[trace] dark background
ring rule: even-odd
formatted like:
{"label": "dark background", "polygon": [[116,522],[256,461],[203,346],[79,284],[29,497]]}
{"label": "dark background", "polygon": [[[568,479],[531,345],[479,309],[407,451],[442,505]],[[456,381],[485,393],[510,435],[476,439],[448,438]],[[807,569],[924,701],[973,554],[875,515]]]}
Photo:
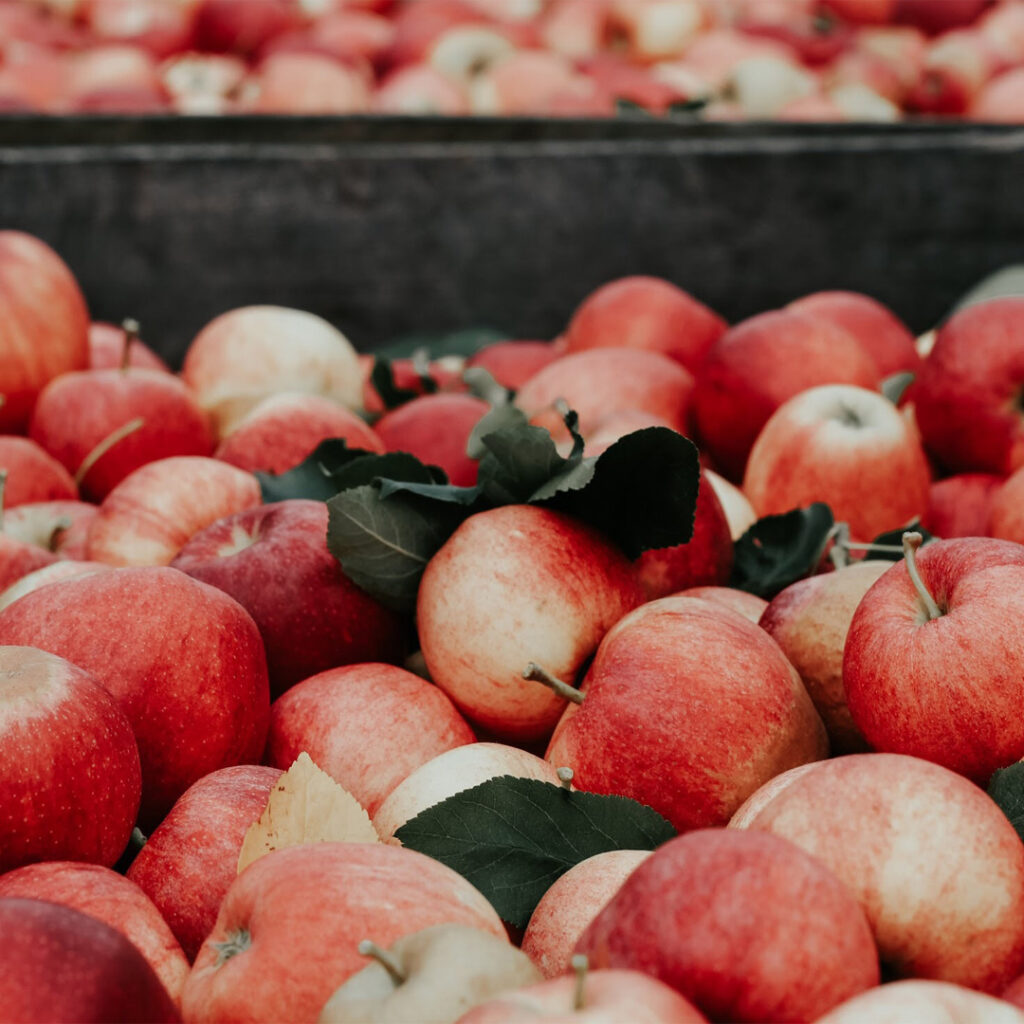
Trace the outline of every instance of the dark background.
{"label": "dark background", "polygon": [[518,337],[553,337],[588,291],[612,277],[642,272],[672,279],[733,321],[817,289],[841,287],[866,291],[893,307],[917,332],[932,326],[962,292],[995,268],[1024,259],[1024,129],[973,126],[859,127],[693,125],[642,118],[605,122],[285,119],[49,120],[25,118],[0,124],[0,226],[33,232],[55,247],[77,274],[96,319],[138,318],[146,340],[177,362],[195,333],[214,316],[240,304],[273,303],[311,310],[336,323],[359,348],[369,349],[402,334],[490,324]]}

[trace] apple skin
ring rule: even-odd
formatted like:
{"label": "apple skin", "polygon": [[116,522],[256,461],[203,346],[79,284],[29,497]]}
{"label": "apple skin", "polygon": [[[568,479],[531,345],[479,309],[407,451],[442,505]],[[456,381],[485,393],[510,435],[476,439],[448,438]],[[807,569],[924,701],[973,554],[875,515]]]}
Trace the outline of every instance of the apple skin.
{"label": "apple skin", "polygon": [[950,472],[986,472],[1008,475],[1024,464],[1024,417],[1020,409],[1020,393],[1024,383],[1024,297],[1004,297],[979,303],[955,313],[938,329],[935,344],[906,396],[915,407],[915,415],[926,449]]}
{"label": "apple skin", "polygon": [[252,474],[215,459],[201,456],[176,456],[148,463],[138,468],[116,486],[104,500],[89,530],[86,554],[89,559],[116,566],[147,566],[168,565],[195,534],[221,519],[262,503],[260,484]]}
{"label": "apple skin", "polygon": [[931,479],[930,469],[914,427],[888,400],[876,392],[844,385],[827,385],[803,391],[780,406],[765,424],[750,451],[742,487],[759,517],[781,513],[819,501],[829,505],[838,521],[848,522],[853,539],[868,542],[883,532],[905,525],[925,513]]}
{"label": "apple skin", "polygon": [[141,417],[143,425],[117,442],[98,458],[81,480],[82,494],[92,501],[102,501],[116,485],[138,468],[153,461],[174,456],[209,456],[214,446],[207,417],[180,380],[162,370],[133,369],[91,370],[65,374],[42,389],[30,423],[30,437],[59,461],[70,474],[78,474],[88,455],[115,431]]}
{"label": "apple skin", "polygon": [[574,770],[573,784],[583,791],[630,797],[655,809],[681,831],[725,824],[745,799],[771,777],[799,764],[828,756],[826,732],[798,675],[771,637],[750,621],[718,604],[676,596],[648,603],[620,620],[604,637],[584,681],[585,701],[567,706],[544,757],[555,766],[566,765]]}
{"label": "apple skin", "polygon": [[71,272],[56,253],[38,238],[16,231],[1,231],[0,236],[0,390],[5,400],[0,409],[0,433],[24,432],[38,394],[49,381],[61,374],[85,368],[89,358],[88,333],[89,317],[84,298]]}
{"label": "apple skin", "polygon": [[721,605],[741,615],[755,624],[759,624],[762,615],[768,606],[768,602],[754,594],[724,586],[704,586],[689,588],[679,592],[678,596],[697,598]]}
{"label": "apple skin", "polygon": [[923,527],[934,536],[945,539],[988,535],[991,506],[994,494],[1004,482],[1004,478],[998,475],[982,473],[970,473],[952,476],[932,483],[929,493],[929,503],[921,522]]}
{"label": "apple skin", "polygon": [[821,863],[784,839],[761,833],[711,829],[688,833],[663,844],[631,875],[582,936],[575,950],[588,956],[593,966],[640,970],[673,987],[713,1020],[764,1022],[813,1020],[847,999],[880,983],[877,951],[866,916],[846,886]]}
{"label": "apple skin", "polygon": [[[273,703],[265,761],[286,770],[304,750],[318,766],[352,794],[372,817],[389,794],[417,768],[448,750],[475,742],[474,733],[442,691],[417,675],[392,665],[372,663],[351,665],[323,672],[297,684]],[[364,741],[368,735],[375,736],[372,745]]]}
{"label": "apple skin", "polygon": [[504,739],[533,740],[546,738],[557,721],[564,702],[541,685],[521,678],[529,662],[534,661],[562,679],[572,681],[607,629],[642,600],[632,564],[601,534],[574,518],[536,506],[510,505],[476,514],[464,521],[428,563],[417,594],[417,622],[422,650],[432,679],[447,694],[466,717]]}
{"label": "apple skin", "polygon": [[557,766],[520,748],[492,742],[478,742],[457,747],[436,756],[412,772],[395,787],[381,803],[373,816],[373,825],[382,839],[400,845],[393,837],[400,827],[424,810],[460,792],[500,776],[531,779],[558,785]]}
{"label": "apple skin", "polygon": [[1019,1009],[1024,1010],[1024,975],[1020,975],[1002,992],[1001,998],[1010,1003]]}
{"label": "apple skin", "polygon": [[645,551],[635,563],[640,583],[648,600],[652,600],[693,587],[722,585],[728,582],[733,564],[733,542],[729,524],[715,490],[702,472],[697,495],[693,534],[689,542],[672,547]]}
{"label": "apple skin", "polygon": [[850,715],[873,749],[922,757],[958,772],[984,786],[994,771],[1024,757],[1024,723],[1015,710],[1024,698],[1024,644],[1015,623],[1024,612],[1024,546],[994,539],[965,538],[936,542],[921,549],[916,559],[921,578],[943,614],[929,622],[903,561],[895,564],[870,588],[853,615],[844,651],[843,676]]}
{"label": "apple skin", "polygon": [[711,347],[698,374],[694,396],[694,414],[698,431],[719,472],[733,481],[742,477],[748,454],[766,422],[780,405],[806,389],[829,383],[845,383],[869,389],[875,388],[880,379],[875,361],[852,335],[835,325],[788,310],[762,313],[731,328]]}
{"label": "apple skin", "polygon": [[58,560],[56,555],[34,544],[26,543],[0,533],[0,589],[6,589],[28,574],[52,564]]}
{"label": "apple skin", "polygon": [[215,435],[222,440],[246,413],[271,394],[287,391],[326,396],[353,410],[360,408],[362,380],[358,357],[349,340],[326,321],[310,313],[274,306],[252,306],[232,310],[214,319],[195,337],[186,354],[182,372],[184,381],[213,420]]}
{"label": "apple skin", "polygon": [[49,500],[18,505],[16,508],[5,510],[3,518],[3,532],[12,539],[37,546],[64,559],[84,559],[86,555],[88,532],[98,511],[97,506],[75,500]]}
{"label": "apple skin", "polygon": [[[501,921],[486,899],[468,882],[444,865],[416,852],[387,845],[325,842],[275,851],[254,862],[237,877],[226,894],[215,925],[198,954],[183,993],[183,1016],[196,1024],[233,1021],[286,1021],[312,1024],[333,992],[366,964],[356,946],[369,936],[381,946],[389,946],[398,938],[434,924],[462,923],[505,937]],[[239,951],[231,956],[224,944],[234,942]]]}
{"label": "apple skin", "polygon": [[137,885],[111,869],[99,865],[60,861],[48,863],[31,864],[0,875],[0,899],[13,897],[42,900],[64,905],[87,914],[121,932],[146,958],[176,1006],[180,1006],[180,994],[190,966],[181,947],[157,909]]}
{"label": "apple skin", "polygon": [[984,85],[975,98],[969,112],[969,117],[976,121],[1018,124],[1024,122],[1024,69],[1017,67],[997,75]]}
{"label": "apple skin", "polygon": [[359,662],[401,660],[407,649],[408,618],[382,605],[348,579],[326,545],[328,510],[325,502],[296,499],[248,508],[218,520],[192,536],[175,556],[171,566],[230,595],[246,609],[256,622],[264,643],[272,694],[279,695],[299,681],[328,669]]}
{"label": "apple skin", "polygon": [[575,865],[553,883],[538,903],[526,928],[521,947],[536,965],[546,979],[567,973],[571,968],[571,951],[594,918],[615,895],[632,872],[650,856],[650,851],[630,850],[612,850],[586,858]]}
{"label": "apple skin", "polygon": [[712,470],[705,468],[702,471],[702,479],[711,484],[718,498],[729,524],[731,535],[734,541],[739,539],[757,520],[757,515],[748,499],[741,489]]}
{"label": "apple skin", "polygon": [[281,474],[301,463],[324,439],[343,438],[350,448],[382,453],[385,449],[382,441],[367,424],[350,410],[327,398],[293,393],[282,393],[271,396],[258,404],[218,446],[214,457],[248,471]]}
{"label": "apple skin", "polygon": [[905,980],[888,984],[860,995],[835,1008],[815,1024],[904,1024],[908,1021],[954,1021],[958,1024],[1024,1024],[1024,1014],[1005,1001],[964,987],[943,982],[920,980]]}
{"label": "apple skin", "polygon": [[776,595],[759,620],[759,624],[777,643],[798,672],[826,727],[833,753],[841,754],[865,751],[869,746],[853,721],[847,705],[842,672],[845,641],[856,608],[869,588],[889,569],[892,563],[880,560],[870,560],[852,564],[832,572],[810,577],[792,584]]}
{"label": "apple skin", "polygon": [[140,823],[144,829],[154,826],[189,785],[216,768],[257,761],[264,747],[269,717],[269,692],[262,641],[255,623],[240,605],[223,593],[170,568],[137,568],[100,572],[55,583],[27,595],[0,613],[0,643],[30,645],[63,657],[91,673],[118,702],[134,729],[142,765],[143,789]]}
{"label": "apple skin", "polygon": [[0,777],[5,781],[0,796],[0,873],[37,861],[70,859],[112,866],[125,848],[139,807],[141,784],[139,753],[128,717],[91,674],[61,658],[26,646],[0,646]]}
{"label": "apple skin", "polygon": [[790,303],[786,309],[812,317],[825,320],[851,333],[875,360],[880,380],[901,372],[918,372],[922,361],[916,349],[914,335],[886,306],[867,295],[855,292],[835,290],[816,292]]}
{"label": "apple skin", "polygon": [[704,1024],[706,1018],[688,1001],[668,986],[639,971],[603,969],[588,971],[584,992],[584,1008],[578,1011],[574,1009],[576,978],[571,976],[556,978],[529,987],[508,992],[470,1010],[456,1024],[600,1024],[622,1024],[623,1020],[635,1024]]}
{"label": "apple skin", "polygon": [[44,1021],[74,1021],[78,1024],[173,1024],[181,1019],[165,989],[145,958],[127,938],[104,922],[66,906],[35,899],[7,898],[0,901],[0,956],[5,968],[0,974],[0,1003],[3,1007],[5,1021],[16,1024]]}
{"label": "apple skin", "polygon": [[129,868],[126,876],[141,888],[162,914],[190,961],[194,959],[203,942],[213,928],[224,895],[237,875],[238,858],[247,830],[259,818],[282,771],[261,765],[237,765],[213,771],[192,784],[179,798],[151,835]]}
{"label": "apple skin", "polygon": [[960,775],[934,764],[905,755],[868,753],[849,755],[803,767],[769,782],[770,794],[757,793],[735,816],[729,827],[766,831],[790,840],[831,869],[847,886],[867,913],[884,967],[890,977],[913,977],[952,982],[992,993],[999,992],[1024,966],[1024,848],[1005,815],[985,793]]}
{"label": "apple skin", "polygon": [[502,387],[517,391],[535,374],[558,358],[560,354],[550,341],[511,340],[498,342],[486,346],[466,361],[466,368],[480,367],[487,370]]}
{"label": "apple skin", "polygon": [[73,479],[63,466],[58,462],[38,444],[28,438],[16,436],[0,436],[0,468],[8,473],[3,493],[3,506],[5,510],[24,504],[48,501],[65,500],[72,501],[78,499],[78,489]]}
{"label": "apple skin", "polygon": [[989,536],[1019,543],[1024,539],[1024,518],[1019,507],[1021,497],[1024,492],[1024,467],[1011,475],[990,493],[988,527],[984,532]]}
{"label": "apple skin", "polygon": [[692,373],[696,372],[711,345],[726,331],[728,325],[722,318],[671,282],[655,277],[633,276],[611,281],[592,291],[576,310],[566,329],[567,352],[575,352],[604,347],[624,347],[656,351],[676,360]]}
{"label": "apple skin", "polygon": [[445,471],[451,483],[457,486],[474,486],[477,480],[478,461],[467,456],[466,447],[470,434],[477,423],[491,408],[487,402],[469,395],[437,393],[418,397],[386,413],[374,425],[374,430],[388,452],[409,452],[426,464],[439,466]]}
{"label": "apple skin", "polygon": [[97,571],[105,571],[112,568],[99,563],[66,559],[53,562],[25,575],[0,592],[0,610],[4,609],[21,597],[53,582],[76,577]]}

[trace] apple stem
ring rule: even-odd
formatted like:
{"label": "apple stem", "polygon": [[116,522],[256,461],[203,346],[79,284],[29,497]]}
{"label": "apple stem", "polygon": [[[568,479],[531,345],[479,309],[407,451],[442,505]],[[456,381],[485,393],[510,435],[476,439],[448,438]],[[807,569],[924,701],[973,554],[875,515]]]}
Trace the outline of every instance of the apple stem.
{"label": "apple stem", "polygon": [[363,956],[373,958],[379,962],[397,984],[402,984],[407,980],[407,976],[398,961],[391,952],[383,948],[371,940],[362,940],[358,946],[358,952]]}
{"label": "apple stem", "polygon": [[571,966],[576,975],[573,999],[573,1008],[575,1012],[581,1012],[585,1005],[585,986],[589,965],[588,957],[583,954],[574,954],[571,959]]}
{"label": "apple stem", "polygon": [[124,333],[124,338],[120,368],[122,371],[126,371],[130,365],[130,357],[132,344],[138,340],[140,329],[139,323],[135,319],[127,318],[122,321],[121,327]]}
{"label": "apple stem", "polygon": [[851,545],[849,525],[844,522],[839,522],[832,527],[831,535],[834,542],[829,554],[830,559],[836,570],[846,567],[849,563],[849,553]]}
{"label": "apple stem", "polygon": [[572,789],[572,783],[574,776],[574,770],[567,766],[563,766],[558,768],[556,773],[563,788],[568,791]]}
{"label": "apple stem", "polygon": [[530,662],[522,674],[523,679],[539,682],[551,689],[556,695],[569,702],[582,704],[586,696],[574,687],[548,672],[536,663]]}
{"label": "apple stem", "polygon": [[942,612],[922,580],[916,561],[916,552],[923,542],[923,536],[917,532],[905,532],[902,537],[902,547],[908,572],[911,580],[919,599],[924,607],[929,621],[942,617]]}
{"label": "apple stem", "polygon": [[97,444],[87,455],[80,466],[74,477],[76,485],[80,486],[88,473],[100,458],[121,441],[144,426],[146,420],[140,416],[118,428]]}

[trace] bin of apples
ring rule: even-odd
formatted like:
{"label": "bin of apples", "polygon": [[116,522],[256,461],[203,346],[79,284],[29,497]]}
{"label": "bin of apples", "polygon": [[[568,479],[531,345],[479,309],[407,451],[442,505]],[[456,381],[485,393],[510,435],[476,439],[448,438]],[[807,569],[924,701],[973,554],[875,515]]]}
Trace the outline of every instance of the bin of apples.
{"label": "bin of apples", "polygon": [[781,1021],[1024,1020],[1024,632],[1024,296],[972,297],[922,340],[867,295],[821,292],[732,326],[673,283],[643,276],[613,280],[582,300],[555,341],[513,340],[475,329],[362,356],[334,326],[309,313],[269,306],[230,310],[201,330],[175,373],[139,339],[139,324],[91,325],[83,294],[58,255],[32,236],[0,231],[0,468],[3,472],[0,592],[0,1018],[6,1021]]}

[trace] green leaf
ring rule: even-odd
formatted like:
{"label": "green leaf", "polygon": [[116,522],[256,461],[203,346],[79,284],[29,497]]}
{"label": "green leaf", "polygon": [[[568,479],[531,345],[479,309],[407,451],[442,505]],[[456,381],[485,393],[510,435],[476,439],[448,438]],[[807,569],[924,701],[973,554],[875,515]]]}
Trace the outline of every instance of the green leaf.
{"label": "green leaf", "polygon": [[488,326],[480,326],[445,332],[423,333],[403,336],[390,342],[375,351],[375,355],[388,359],[409,358],[422,349],[431,361],[449,355],[468,357],[490,344],[510,338],[510,334]]}
{"label": "green leaf", "polygon": [[989,782],[988,793],[1010,821],[1020,837],[1024,840],[1024,763],[1017,762],[994,773]]}
{"label": "green leaf", "polygon": [[1024,263],[1007,266],[987,276],[959,299],[951,311],[950,315],[968,307],[995,298],[1024,296]]}
{"label": "green leaf", "polygon": [[260,483],[264,504],[295,498],[326,500],[336,494],[340,490],[335,477],[352,463],[367,457],[379,458],[378,454],[355,448],[349,448],[345,439],[326,439],[298,466],[278,475],[260,472],[255,474]]}
{"label": "green leaf", "polygon": [[710,103],[710,97],[706,96],[702,96],[683,101],[674,102],[668,105],[667,112],[670,115],[689,115],[703,110]]}
{"label": "green leaf", "polygon": [[915,373],[904,371],[883,379],[880,386],[881,393],[894,405],[898,405],[915,378]]}
{"label": "green leaf", "polygon": [[524,927],[541,897],[555,880],[580,861],[599,853],[618,849],[651,850],[677,835],[675,829],[654,810],[632,799],[573,791],[543,781],[502,776],[477,785],[428,808],[399,828],[395,835],[406,847],[431,856],[465,877],[490,901],[504,921],[516,927]]}
{"label": "green leaf", "polygon": [[751,526],[735,544],[733,573],[730,586],[770,599],[781,590],[814,571],[822,557],[834,523],[833,513],[824,503],[815,503],[806,508],[795,509],[783,514],[764,517]]}
{"label": "green leaf", "polygon": [[495,408],[507,407],[513,398],[514,393],[497,382],[491,373],[485,367],[475,366],[463,370],[462,379],[470,394],[486,402]]}
{"label": "green leaf", "polygon": [[478,480],[488,501],[494,505],[525,503],[542,487],[567,468],[569,461],[559,454],[550,434],[545,428],[525,424],[505,427],[479,435],[479,443],[485,450],[479,462]]}
{"label": "green leaf", "polygon": [[522,410],[511,404],[505,405],[496,405],[477,422],[470,434],[466,450],[468,456],[479,461],[488,451],[487,447],[482,443],[482,437],[502,429],[524,427],[529,424],[528,418]]}
{"label": "green leaf", "polygon": [[434,501],[470,507],[478,504],[482,495],[482,490],[479,486],[463,487],[450,484],[429,484],[392,480],[378,480],[381,500],[400,493],[414,495]]}
{"label": "green leaf", "polygon": [[652,116],[651,112],[642,105],[632,100],[622,97],[618,97],[615,101],[616,116],[643,117],[648,118]]}
{"label": "green leaf", "polygon": [[422,387],[422,392],[398,386],[395,380],[392,361],[375,355],[371,378],[371,383],[386,410],[390,410],[402,405],[423,394],[435,393],[438,389],[437,382],[428,375],[420,375],[419,379]]}
{"label": "green leaf", "polygon": [[[937,539],[921,527],[919,520],[915,520],[908,525],[895,530],[882,533],[871,542],[871,547],[865,549],[864,558],[874,560],[886,560],[896,562],[903,559],[902,544],[903,534],[907,532],[916,532],[921,534],[923,539],[922,546]],[[889,550],[894,548],[899,550]]]}

